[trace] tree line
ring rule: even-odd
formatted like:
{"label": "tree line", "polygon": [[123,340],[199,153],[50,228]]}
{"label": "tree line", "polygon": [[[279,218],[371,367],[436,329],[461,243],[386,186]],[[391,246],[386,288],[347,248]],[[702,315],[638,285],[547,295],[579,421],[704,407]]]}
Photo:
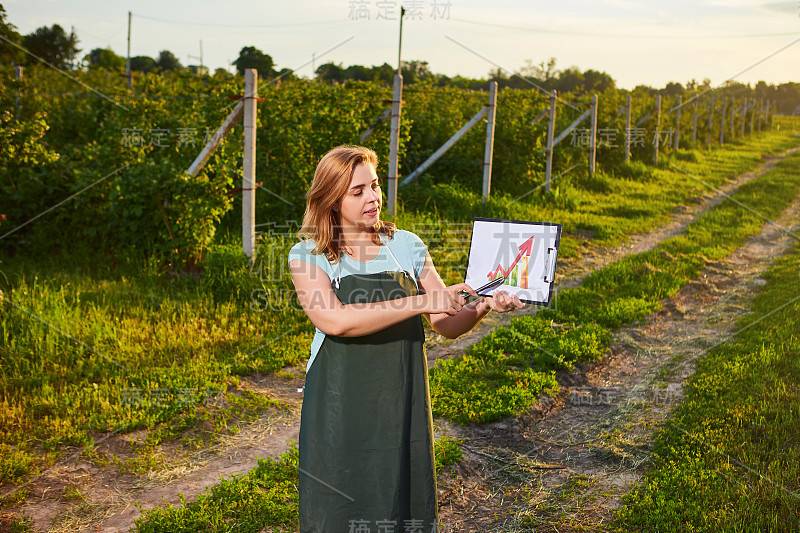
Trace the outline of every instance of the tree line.
{"label": "tree line", "polygon": [[[560,70],[556,68],[556,58],[536,63],[529,60],[514,74],[493,68],[484,78],[471,78],[458,75],[453,77],[432,72],[427,61],[415,60],[402,62],[401,72],[406,86],[422,82],[437,86],[476,90],[485,90],[488,81],[497,81],[500,87],[530,89],[535,86],[548,91],[556,90],[560,94],[580,94],[603,93],[616,87],[616,82],[608,73],[591,69],[581,71],[576,65]],[[78,37],[73,29],[68,33],[58,24],[41,27],[26,35],[19,35],[15,26],[7,21],[5,9],[0,5],[0,51],[0,64],[29,65],[39,61],[8,42],[16,43],[50,64],[65,70],[89,70],[126,71],[126,59],[109,48],[94,48],[81,58]],[[329,83],[374,82],[391,87],[396,68],[385,62],[379,66],[350,65],[345,67],[342,63],[327,62],[316,68],[314,74],[317,80]],[[261,79],[291,78],[295,75],[287,68],[277,69],[271,56],[253,46],[244,46],[232,64],[241,75],[248,68],[256,68]],[[760,81],[754,86],[756,97],[777,100],[780,113],[800,114],[800,84],[792,82],[776,85]],[[141,55],[130,58],[130,67],[133,72],[154,73],[189,70],[197,74],[207,74],[193,65],[185,67],[170,50],[162,50],[155,58]],[[663,88],[655,88],[644,85],[637,86],[632,92],[644,91],[652,95],[674,96],[700,89],[712,89],[710,79],[691,80],[685,84],[670,82]],[[725,83],[728,95],[751,94],[749,85],[730,81]],[[228,70],[217,68],[214,75],[229,76]]]}

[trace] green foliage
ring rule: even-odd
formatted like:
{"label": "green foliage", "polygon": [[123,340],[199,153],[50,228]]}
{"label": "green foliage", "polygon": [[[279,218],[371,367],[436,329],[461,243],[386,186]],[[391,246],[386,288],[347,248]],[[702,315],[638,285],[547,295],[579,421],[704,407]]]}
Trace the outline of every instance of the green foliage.
{"label": "green foliage", "polygon": [[462,358],[439,361],[430,374],[431,397],[434,416],[442,416],[459,423],[488,422],[496,421],[519,413],[534,403],[541,394],[553,394],[559,389],[553,372],[540,372],[526,366],[527,361],[518,354],[506,354],[500,349],[489,348],[491,342],[484,340],[471,347]]}
{"label": "green foliage", "polygon": [[23,514],[22,518],[13,518],[7,526],[8,533],[33,533],[35,525],[31,517]]}
{"label": "green foliage", "polygon": [[144,73],[153,72],[156,70],[156,61],[152,57],[146,56],[135,56],[130,58],[130,67],[131,71],[138,72],[146,72]]}
{"label": "green foliage", "polygon": [[446,435],[434,441],[436,475],[438,476],[442,469],[457,462],[461,461],[462,455],[461,445],[464,439],[459,439]]}
{"label": "green foliage", "polygon": [[[431,371],[431,393],[434,413],[460,423],[489,422],[520,414],[537,400],[539,393],[557,391],[553,370],[571,368],[575,361],[591,361],[602,357],[610,341],[609,331],[642,319],[660,308],[662,300],[673,295],[691,279],[697,276],[708,261],[721,259],[743,244],[746,238],[760,231],[764,219],[773,220],[799,191],[800,156],[792,155],[762,177],[740,187],[736,194],[690,224],[683,235],[665,241],[655,249],[626,257],[588,275],[579,288],[561,291],[550,310],[531,316],[515,318],[508,327],[497,329],[467,350],[462,358],[439,361]],[[556,328],[555,322],[568,325]]]}
{"label": "green foliage", "polygon": [[85,56],[84,60],[87,62],[90,69],[96,69],[100,68],[108,70],[119,71],[125,69],[126,59],[116,54],[109,48],[104,49],[100,48],[95,48],[90,53]]}
{"label": "green foliage", "polygon": [[169,50],[163,50],[159,52],[158,57],[155,62],[155,66],[159,72],[167,72],[180,70],[183,68],[177,57]]}
{"label": "green foliage", "polygon": [[186,502],[182,495],[180,505],[146,510],[136,522],[136,533],[193,533],[197,531],[243,533],[263,531],[265,527],[274,532],[292,532],[297,526],[298,500],[297,486],[298,478],[298,450],[293,444],[289,451],[276,458],[259,459],[257,467],[245,475],[234,475],[210,487],[193,502]]}
{"label": "green foliage", "polygon": [[[50,27],[42,26],[22,38],[22,46],[36,56],[56,67],[62,69],[71,69],[75,58],[80,50],[77,46],[79,40],[73,29],[68,35],[60,25],[55,24]],[[33,65],[38,60],[25,56],[28,63]]]}
{"label": "green foliage", "polygon": [[[0,64],[6,65],[15,64],[21,64],[24,60],[24,52],[0,38]],[[4,7],[0,3],[0,35],[13,43],[20,44],[21,37],[15,26],[7,21],[7,14]]]}
{"label": "green foliage", "polygon": [[264,78],[268,79],[272,77],[274,73],[273,69],[274,63],[272,58],[257,48],[250,46],[241,48],[238,58],[233,63],[236,67],[240,75],[244,75],[245,69],[253,68],[257,70],[259,78]]}
{"label": "green foliage", "polygon": [[15,481],[25,476],[30,473],[34,463],[33,458],[30,454],[18,449],[14,446],[0,442],[0,484],[4,484]]}
{"label": "green foliage", "polygon": [[[276,372],[305,361],[314,328],[298,305],[285,262],[318,158],[335,144],[359,142],[360,133],[373,124],[375,131],[366,143],[380,154],[379,175],[387,175],[389,124],[376,122],[392,93],[373,81],[334,86],[297,80],[259,86],[258,159],[257,220],[263,230],[255,265],[249,265],[238,248],[240,194],[227,192],[240,184],[241,129],[234,129],[196,179],[184,172],[202,147],[205,133],[218,127],[234,105],[227,96],[244,92],[241,79],[223,76],[197,78],[181,72],[137,76],[131,97],[123,79],[89,71],[74,74],[118,103],[81,91],[72,81],[33,66],[19,83],[5,70],[0,75],[3,109],[0,149],[0,212],[8,216],[2,227],[10,229],[79,194],[3,240],[4,299],[15,303],[0,318],[0,357],[3,361],[0,443],[14,462],[1,465],[6,482],[21,482],[57,455],[65,445],[90,446],[95,433],[147,428],[151,446],[125,468],[139,472],[159,466],[153,443],[182,436],[204,422],[225,425],[225,412],[208,419],[198,405],[207,391],[225,391],[226,401],[238,401],[229,388],[240,375]],[[478,216],[564,222],[563,256],[580,254],[578,233],[600,244],[620,243],[626,234],[652,228],[677,206],[696,196],[699,186],[671,168],[654,169],[638,161],[616,168],[610,147],[607,171],[587,178],[580,169],[555,178],[553,190],[543,193],[542,122],[532,125],[547,103],[532,91],[500,90],[492,197],[484,204],[480,192],[483,133],[476,127],[412,186],[401,190],[397,224],[423,235],[446,282],[462,281],[469,234],[457,225]],[[756,230],[759,222],[736,213],[707,218],[714,224],[694,227],[658,254],[645,256],[598,276],[595,286],[560,296],[556,312],[515,324],[463,358],[432,370],[435,412],[466,423],[500,419],[523,411],[544,394],[558,389],[552,372],[603,356],[609,329],[643,318],[708,259],[727,254],[724,243]],[[405,94],[400,160],[406,174],[482,107],[487,94],[421,84]],[[714,186],[758,163],[762,154],[791,146],[796,140],[786,135],[753,136],[746,144],[698,154],[698,162],[682,161],[680,165]],[[582,150],[565,145],[556,154],[556,170],[581,162]],[[779,198],[790,198],[791,186],[763,181]],[[144,391],[140,403],[125,402],[129,391]],[[559,120],[559,128],[575,118],[569,110]],[[172,390],[159,402],[149,391]],[[190,394],[192,402],[180,403],[178,390]],[[178,143],[180,130],[188,131],[190,142]],[[169,131],[160,147],[158,131]]]}
{"label": "green foliage", "polygon": [[223,395],[228,402],[238,401],[227,391],[236,373],[275,372],[308,358],[308,345],[313,329],[301,309],[275,307],[269,310],[252,307],[245,301],[221,297],[217,302],[210,292],[219,286],[204,287],[202,279],[186,278],[171,280],[160,278],[158,263],[131,259],[110,272],[107,265],[92,263],[79,247],[73,250],[74,256],[62,252],[40,261],[33,273],[4,259],[3,270],[9,282],[3,285],[2,301],[13,301],[0,316],[0,356],[4,370],[0,382],[4,394],[0,418],[0,444],[11,462],[2,464],[3,480],[15,482],[28,476],[46,461],[47,450],[59,451],[64,445],[83,446],[93,443],[90,433],[143,428],[163,434],[163,422],[185,420],[188,428],[196,409],[209,410],[208,398]]}
{"label": "green foliage", "polygon": [[681,530],[748,531],[794,531],[800,524],[800,502],[795,496],[800,488],[800,452],[798,448],[800,400],[800,340],[798,336],[800,305],[794,295],[800,293],[800,249],[779,259],[766,275],[767,287],[752,301],[750,312],[737,323],[738,334],[732,341],[713,349],[700,361],[696,372],[684,389],[685,399],[657,437],[652,463],[644,481],[625,497],[626,506],[618,512],[616,527],[621,530],[658,531]]}

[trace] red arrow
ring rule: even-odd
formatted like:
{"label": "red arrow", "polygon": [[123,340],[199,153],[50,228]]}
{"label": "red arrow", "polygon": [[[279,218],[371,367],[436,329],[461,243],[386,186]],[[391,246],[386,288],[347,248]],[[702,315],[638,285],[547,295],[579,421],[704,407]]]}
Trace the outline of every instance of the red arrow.
{"label": "red arrow", "polygon": [[[532,250],[533,240],[534,236],[532,236],[518,247],[519,253],[507,270],[503,270],[502,266],[498,265],[498,269],[503,273],[503,277],[508,277],[515,266],[523,255],[530,256]],[[493,280],[496,276],[497,270],[488,274],[489,278]]]}

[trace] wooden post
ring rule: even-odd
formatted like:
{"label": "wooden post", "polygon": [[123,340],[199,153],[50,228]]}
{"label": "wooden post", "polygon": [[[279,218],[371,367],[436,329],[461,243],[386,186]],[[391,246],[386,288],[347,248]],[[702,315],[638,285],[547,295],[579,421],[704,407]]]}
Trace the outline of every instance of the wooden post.
{"label": "wooden post", "polygon": [[758,130],[762,132],[762,126],[763,106],[763,99],[759,99],[759,105],[758,126]]}
{"label": "wooden post", "polygon": [[712,123],[715,103],[713,94],[710,98],[709,105],[708,127],[707,140],[707,150],[711,151],[710,150],[712,132],[713,122]]}
{"label": "wooden post", "polygon": [[682,95],[678,95],[678,101],[676,113],[676,126],[674,136],[674,150],[676,153],[679,147],[680,125],[680,121],[682,102]]}
{"label": "wooden post", "polygon": [[489,101],[487,113],[487,119],[486,138],[483,168],[483,202],[486,202],[490,194],[493,152],[497,93],[497,87],[498,85],[496,81],[491,81],[489,85]]}
{"label": "wooden post", "polygon": [[740,137],[744,137],[745,133],[745,123],[747,114],[747,110],[748,98],[745,98],[743,104],[742,108],[741,121],[741,126]]}
{"label": "wooden post", "polygon": [[735,97],[732,97],[731,100],[730,124],[731,139],[733,139],[735,136],[734,121],[736,112]]}
{"label": "wooden post", "polygon": [[719,142],[721,146],[724,144],[724,132],[726,124],[726,116],[728,100],[728,97],[725,97],[723,104],[721,118],[721,122]]}
{"label": "wooden post", "polygon": [[[773,99],[771,103],[772,104],[768,106],[769,112],[769,122],[770,132],[773,132],[774,116],[776,105],[776,103],[774,99]],[[768,103],[769,105],[769,100]]]}
{"label": "wooden post", "polygon": [[21,82],[23,78],[23,67],[18,65],[15,68],[15,76],[17,83],[17,90],[15,112],[15,116],[18,121],[20,119],[20,115],[21,109],[20,100]]}
{"label": "wooden post", "polygon": [[255,166],[257,103],[258,74],[256,69],[248,68],[245,72],[245,88],[243,104],[244,122],[243,178],[242,215],[242,232],[243,250],[246,256],[252,261],[255,253],[255,186],[256,181]]}
{"label": "wooden post", "polygon": [[625,161],[627,164],[630,160],[630,153],[631,137],[630,133],[631,119],[631,97],[628,93],[626,101],[626,116],[625,139]]}
{"label": "wooden post", "polygon": [[553,150],[554,131],[555,125],[556,105],[557,91],[553,89],[549,98],[550,102],[549,121],[548,125],[546,162],[545,179],[545,191],[550,192],[550,185],[552,168]]}
{"label": "wooden post", "polygon": [[697,124],[698,114],[698,110],[699,98],[695,94],[694,101],[693,120],[692,137],[692,141],[693,147],[696,143]]}
{"label": "wooden post", "polygon": [[390,133],[390,151],[388,171],[388,189],[387,194],[388,212],[391,216],[396,214],[397,192],[398,166],[399,142],[399,133],[401,113],[401,105],[403,85],[403,80],[402,75],[398,72],[394,77],[391,118]]}
{"label": "wooden post", "polygon": [[658,165],[659,146],[660,136],[660,126],[661,104],[661,95],[657,95],[656,104],[656,125],[654,139],[654,165]]}
{"label": "wooden post", "polygon": [[187,170],[186,173],[192,177],[196,177],[201,172],[208,160],[221,143],[224,138],[242,117],[244,106],[244,100],[240,100],[222,124],[211,137],[206,145]]}
{"label": "wooden post", "polygon": [[754,125],[756,109],[756,99],[754,98],[753,97],[752,102],[751,118],[750,123],[750,134],[752,137],[754,130]]}
{"label": "wooden post", "polygon": [[595,173],[596,159],[596,148],[597,126],[598,104],[598,98],[597,94],[592,94],[592,101],[591,123],[590,140],[589,167],[589,174],[592,175]]}

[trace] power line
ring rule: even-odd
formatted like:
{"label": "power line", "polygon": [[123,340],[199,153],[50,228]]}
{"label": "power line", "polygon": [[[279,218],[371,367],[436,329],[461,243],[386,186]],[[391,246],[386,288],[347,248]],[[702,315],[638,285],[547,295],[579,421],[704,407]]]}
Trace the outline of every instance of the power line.
{"label": "power line", "polygon": [[232,28],[273,28],[296,27],[301,27],[345,22],[339,19],[333,20],[298,23],[266,24],[247,24],[249,25],[233,24],[210,23],[204,22],[194,22],[183,20],[165,19],[133,13],[135,17],[159,22],[184,25]]}
{"label": "power line", "polygon": [[749,34],[709,35],[686,35],[630,34],[608,33],[584,32],[565,30],[557,30],[538,27],[527,27],[489,23],[482,21],[474,21],[462,19],[451,19],[451,21],[469,24],[536,33],[543,33],[565,35],[610,38],[631,38],[654,39],[692,39],[755,38],[789,36],[795,36],[800,35],[800,32],[792,32]]}

